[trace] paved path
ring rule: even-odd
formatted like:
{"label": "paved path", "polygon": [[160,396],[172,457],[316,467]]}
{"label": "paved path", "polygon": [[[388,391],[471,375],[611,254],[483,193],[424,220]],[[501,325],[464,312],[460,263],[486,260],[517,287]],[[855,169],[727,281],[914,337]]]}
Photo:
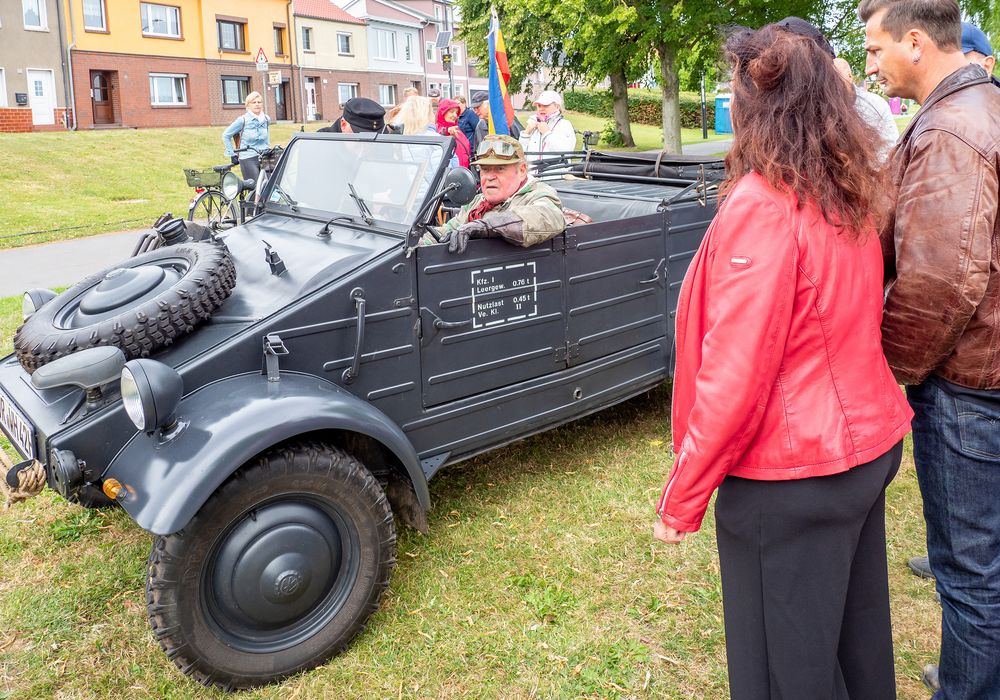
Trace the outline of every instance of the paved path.
{"label": "paved path", "polygon": [[684,155],[713,155],[727,152],[732,144],[732,139],[726,140],[706,141],[682,145],[682,151]]}
{"label": "paved path", "polygon": [[16,296],[31,288],[67,287],[87,276],[129,256],[143,231],[138,230],[87,237],[20,248],[0,250],[0,297]]}

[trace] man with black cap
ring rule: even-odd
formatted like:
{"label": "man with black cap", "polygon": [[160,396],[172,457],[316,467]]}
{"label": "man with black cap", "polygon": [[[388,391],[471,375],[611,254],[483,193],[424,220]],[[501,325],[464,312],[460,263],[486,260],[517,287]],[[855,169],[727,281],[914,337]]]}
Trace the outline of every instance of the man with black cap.
{"label": "man with black cap", "polygon": [[385,127],[384,121],[385,111],[379,104],[369,98],[356,97],[348,100],[344,105],[344,114],[330,126],[317,130],[321,132],[348,133],[383,132]]}

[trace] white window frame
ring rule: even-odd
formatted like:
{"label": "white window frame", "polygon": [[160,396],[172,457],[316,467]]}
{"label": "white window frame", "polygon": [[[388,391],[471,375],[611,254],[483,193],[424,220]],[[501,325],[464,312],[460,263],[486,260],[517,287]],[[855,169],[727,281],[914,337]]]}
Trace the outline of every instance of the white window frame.
{"label": "white window frame", "polygon": [[83,0],[82,4],[84,28],[85,30],[94,31],[107,32],[107,13],[106,0],[96,0],[100,7],[101,25],[99,26],[95,26],[87,25],[87,19],[86,4],[87,0]]}
{"label": "white window frame", "polygon": [[[338,83],[337,87],[338,93],[338,100],[340,104],[345,104],[348,100],[358,96],[358,91],[359,85],[356,83]],[[347,95],[347,99],[343,99],[344,96],[343,91],[346,89],[349,94]]]}
{"label": "white window frame", "polygon": [[[398,54],[397,50],[396,33],[394,30],[375,28],[374,57],[381,60],[389,60],[396,61]],[[382,54],[383,48],[390,50],[390,55]],[[385,39],[385,46],[383,46],[383,36]]]}
{"label": "white window frame", "polygon": [[425,41],[425,58],[427,62],[436,62],[436,46],[435,42],[431,41]]}
{"label": "white window frame", "polygon": [[[47,16],[46,0],[22,0],[22,22],[25,29],[31,31],[48,31]],[[25,14],[26,6],[28,2],[34,2],[37,6],[39,18],[39,25],[27,25],[26,20]]]}
{"label": "white window frame", "polygon": [[[142,36],[148,37],[181,38],[182,34],[181,15],[180,8],[175,6],[153,3],[142,2],[140,5],[140,29],[145,25],[149,27],[150,31],[142,30]],[[177,29],[176,33],[152,31],[153,23],[150,19],[148,12],[154,8],[158,8],[166,11],[175,13]],[[170,20],[166,17],[166,22],[169,31]]]}
{"label": "white window frame", "polygon": [[8,107],[8,100],[7,96],[6,89],[5,73],[4,68],[0,67],[0,107]]}
{"label": "white window frame", "polygon": [[[379,104],[382,106],[391,106],[396,104],[397,92],[395,84],[378,84]],[[388,101],[383,101],[388,97]]]}
{"label": "white window frame", "polygon": [[302,26],[301,29],[301,43],[303,51],[312,52],[314,51],[312,38],[313,32],[313,27]]}
{"label": "white window frame", "polygon": [[[149,73],[150,103],[153,106],[187,106],[187,86],[188,74],[162,73]],[[168,78],[172,80],[180,79],[182,88],[182,101],[177,101],[163,102],[157,101],[157,96],[154,90],[154,78]],[[176,87],[176,82],[171,82],[171,90],[173,93]]]}
{"label": "white window frame", "polygon": [[405,63],[412,63],[415,59],[413,48],[413,35],[407,32],[404,36],[404,48],[403,53]]}
{"label": "white window frame", "polygon": [[[337,51],[339,55],[354,55],[353,46],[353,33],[349,32],[336,32],[337,46]],[[342,50],[341,42],[345,38],[347,42],[347,51]]]}
{"label": "white window frame", "polygon": [[456,45],[451,47],[451,51],[452,59],[453,66],[459,67],[463,66],[463,47],[460,45]]}

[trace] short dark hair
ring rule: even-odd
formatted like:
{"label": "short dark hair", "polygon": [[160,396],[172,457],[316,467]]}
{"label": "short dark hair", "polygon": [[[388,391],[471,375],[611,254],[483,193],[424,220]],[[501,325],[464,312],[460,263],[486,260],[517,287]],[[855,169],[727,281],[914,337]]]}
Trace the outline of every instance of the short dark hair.
{"label": "short dark hair", "polygon": [[956,0],[861,0],[858,10],[858,15],[863,22],[867,22],[877,11],[888,9],[881,22],[881,29],[889,33],[898,42],[908,30],[915,27],[924,31],[939,48],[946,50],[959,48],[961,44],[961,13]]}

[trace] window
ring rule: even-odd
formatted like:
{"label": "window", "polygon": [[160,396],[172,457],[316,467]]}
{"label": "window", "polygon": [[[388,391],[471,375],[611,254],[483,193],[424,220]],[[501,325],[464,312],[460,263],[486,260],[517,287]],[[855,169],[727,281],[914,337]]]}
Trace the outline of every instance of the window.
{"label": "window", "polygon": [[462,66],[462,46],[453,46],[451,48],[452,62],[454,66]]}
{"label": "window", "polygon": [[425,57],[426,61],[430,62],[434,62],[436,58],[435,50],[436,48],[435,42],[427,41],[425,44]]}
{"label": "window", "polygon": [[337,41],[338,53],[341,54],[349,55],[353,53],[352,48],[352,33],[347,33],[337,32]]}
{"label": "window", "polygon": [[358,96],[358,84],[354,83],[338,83],[338,99],[342,106],[348,100]]}
{"label": "window", "polygon": [[4,69],[0,67],[0,107],[6,107],[8,103],[7,102],[7,98]]}
{"label": "window", "polygon": [[250,78],[243,76],[222,76],[222,83],[223,105],[243,105],[247,96],[250,91]]}
{"label": "window", "polygon": [[411,34],[406,34],[404,40],[404,61],[409,63],[414,61],[413,53],[413,38]]}
{"label": "window", "polygon": [[386,60],[396,60],[397,56],[396,47],[396,31],[377,29],[375,31],[375,58]]}
{"label": "window", "polygon": [[312,28],[308,27],[302,27],[302,49],[305,51],[313,51],[312,32]]}
{"label": "window", "polygon": [[245,24],[240,22],[221,20],[217,20],[218,32],[219,48],[224,50],[241,51],[245,51],[244,34]]}
{"label": "window", "polygon": [[141,11],[142,31],[145,36],[180,38],[180,11],[178,7],[145,3],[140,3]]}
{"label": "window", "polygon": [[151,102],[152,105],[186,105],[186,82],[187,76],[179,74],[165,74],[149,73]]}
{"label": "window", "polygon": [[83,0],[84,29],[94,31],[107,31],[105,4],[104,0]]}
{"label": "window", "polygon": [[110,89],[107,79],[103,73],[94,73],[92,76],[92,99],[97,102],[108,102],[110,98]]}
{"label": "window", "polygon": [[396,103],[396,85],[387,85],[383,84],[379,86],[379,103],[383,106],[390,106]]}
{"label": "window", "polygon": [[276,56],[280,55],[284,55],[284,28],[280,27],[273,27],[274,41],[274,52]]}
{"label": "window", "polygon": [[47,18],[46,13],[45,0],[22,0],[23,16],[24,29],[41,30],[47,30]]}

